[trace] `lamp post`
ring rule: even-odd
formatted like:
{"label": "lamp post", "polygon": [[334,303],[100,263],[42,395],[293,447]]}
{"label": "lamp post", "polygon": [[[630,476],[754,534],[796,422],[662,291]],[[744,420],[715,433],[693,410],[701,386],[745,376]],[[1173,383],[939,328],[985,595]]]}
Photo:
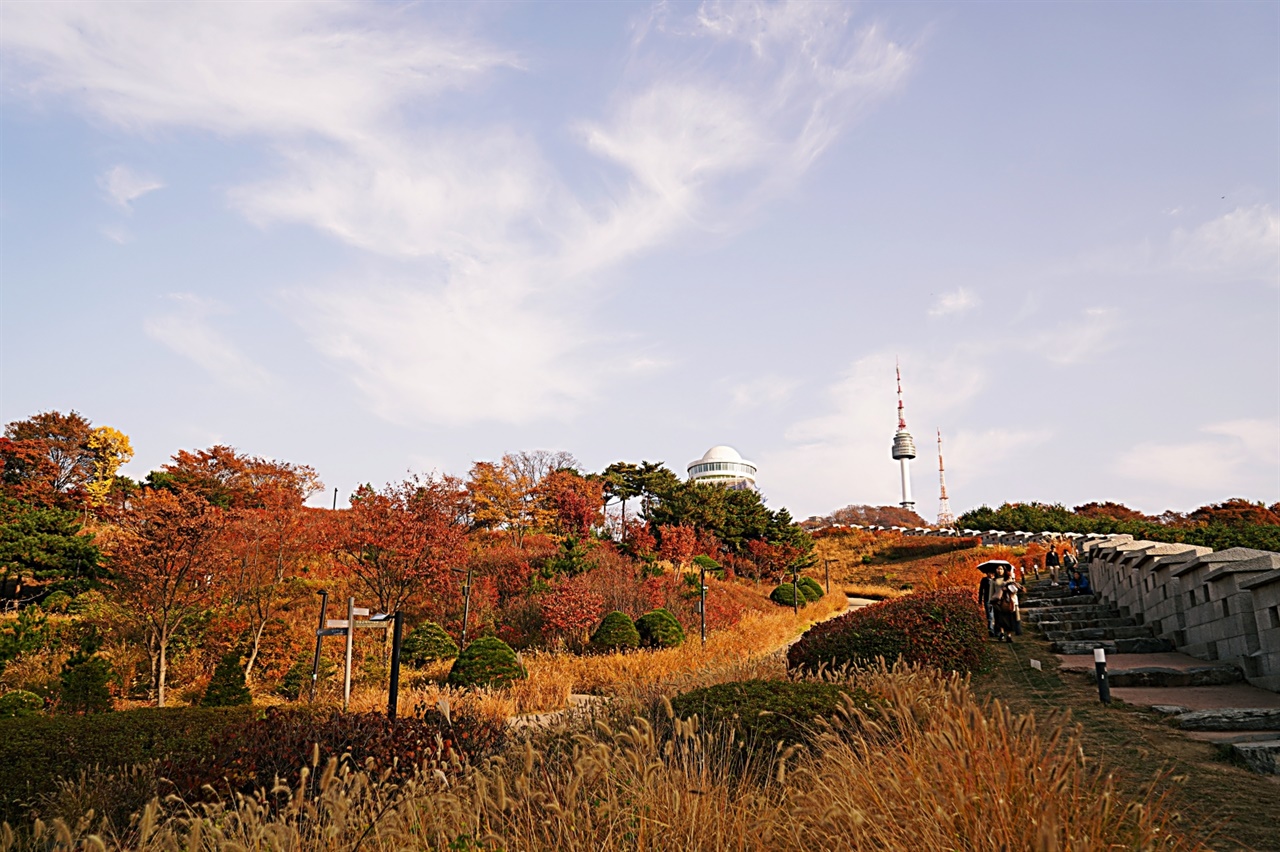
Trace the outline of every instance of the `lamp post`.
{"label": "lamp post", "polygon": [[700,626],[701,644],[705,648],[706,636],[706,617],[705,610],[707,587],[705,580],[706,566],[704,564],[700,566],[700,600],[699,604],[700,618]]}
{"label": "lamp post", "polygon": [[318,669],[322,647],[322,632],[326,625],[326,613],[328,592],[322,589],[319,593],[322,599],[317,635],[310,689],[310,701],[314,704],[318,673]]}
{"label": "lamp post", "polygon": [[798,588],[798,565],[793,563],[793,613],[798,616],[799,597]]}

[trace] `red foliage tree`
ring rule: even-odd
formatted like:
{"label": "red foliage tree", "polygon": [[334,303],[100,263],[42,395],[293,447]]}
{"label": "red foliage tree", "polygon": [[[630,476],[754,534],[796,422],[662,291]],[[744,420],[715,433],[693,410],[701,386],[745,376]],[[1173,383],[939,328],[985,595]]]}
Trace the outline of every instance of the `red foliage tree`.
{"label": "red foliage tree", "polygon": [[758,540],[748,541],[748,549],[751,560],[755,567],[755,578],[758,582],[762,579],[770,583],[780,582],[793,563],[802,553],[798,548],[785,544],[771,544]]}
{"label": "red foliage tree", "polygon": [[694,528],[689,526],[663,525],[659,529],[660,546],[658,552],[659,558],[670,562],[678,569],[683,568],[698,552],[698,531]]}
{"label": "red foliage tree", "polygon": [[366,486],[357,491],[336,533],[335,554],[340,569],[353,578],[382,613],[403,609],[412,599],[420,604],[420,608],[439,618],[447,608],[446,601],[456,599],[459,583],[450,569],[464,565],[467,557],[465,515],[466,492],[459,480],[445,476],[435,476],[423,479],[416,477],[378,491]]}
{"label": "red foliage tree", "polygon": [[567,641],[571,644],[578,644],[604,614],[604,597],[592,587],[587,574],[558,579],[540,598],[539,603],[543,619],[544,638],[553,641],[557,639]]}
{"label": "red foliage tree", "polygon": [[54,410],[37,414],[24,420],[8,423],[0,443],[0,459],[3,463],[3,481],[7,492],[15,498],[34,505],[70,507],[81,503],[80,491],[93,475],[94,454],[89,445],[92,429],[91,422],[75,411],[65,414]]}
{"label": "red foliage tree", "polygon": [[246,455],[226,445],[216,445],[208,449],[191,452],[181,449],[162,470],[151,475],[151,482],[159,487],[187,490],[200,495],[210,503],[226,508],[262,508],[269,498],[277,502],[291,498],[299,506],[313,493],[322,487],[313,469],[307,466]]}
{"label": "red foliage tree", "polygon": [[547,474],[538,486],[541,501],[554,514],[554,523],[560,534],[579,539],[586,538],[592,531],[603,523],[603,482],[585,478],[573,469],[560,469]]}
{"label": "red foliage tree", "polygon": [[1076,514],[1088,518],[1105,518],[1123,521],[1139,521],[1152,520],[1147,516],[1122,504],[1112,502],[1093,502],[1074,507],[1072,511]]}
{"label": "red foliage tree", "polygon": [[225,524],[225,514],[195,495],[146,488],[133,500],[129,511],[120,514],[107,539],[114,580],[113,596],[124,613],[140,627],[145,637],[158,705],[165,706],[170,645],[182,627],[213,604],[217,585],[225,570],[222,534]]}

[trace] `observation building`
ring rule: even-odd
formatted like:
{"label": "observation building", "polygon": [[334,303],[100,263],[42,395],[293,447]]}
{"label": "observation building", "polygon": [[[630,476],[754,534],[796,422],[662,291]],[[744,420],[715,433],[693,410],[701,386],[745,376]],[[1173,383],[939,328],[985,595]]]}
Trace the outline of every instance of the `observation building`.
{"label": "observation building", "polygon": [[753,462],[743,459],[737,451],[728,446],[721,445],[710,448],[700,459],[690,462],[687,468],[688,477],[690,481],[715,484],[735,489],[756,489],[756,481],[757,467]]}

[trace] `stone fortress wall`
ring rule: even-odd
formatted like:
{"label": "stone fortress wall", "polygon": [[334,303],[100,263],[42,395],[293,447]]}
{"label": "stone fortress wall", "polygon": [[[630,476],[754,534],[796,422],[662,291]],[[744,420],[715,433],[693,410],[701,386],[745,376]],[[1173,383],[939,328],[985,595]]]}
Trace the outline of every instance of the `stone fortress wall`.
{"label": "stone fortress wall", "polygon": [[1280,693],[1280,553],[1244,548],[1232,548],[1216,552],[1207,547],[1138,540],[1127,534],[1032,533],[895,527],[890,529],[909,535],[981,538],[983,544],[1016,546],[1037,542],[1069,543],[1074,547],[1097,595],[1150,629],[1155,637],[1168,640],[1177,651],[1200,659],[1238,666],[1250,684]]}

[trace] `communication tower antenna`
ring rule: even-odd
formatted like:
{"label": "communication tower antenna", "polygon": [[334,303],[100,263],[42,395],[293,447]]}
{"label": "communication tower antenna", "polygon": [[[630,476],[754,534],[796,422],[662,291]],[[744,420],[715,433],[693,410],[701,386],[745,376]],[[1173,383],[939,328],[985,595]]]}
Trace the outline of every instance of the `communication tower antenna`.
{"label": "communication tower antenna", "polygon": [[940,492],[937,526],[945,528],[954,527],[956,520],[950,509],[945,479],[945,472],[943,460],[941,432],[939,427],[937,434],[938,448]]}
{"label": "communication tower antenna", "polygon": [[900,365],[896,364],[895,369],[897,381],[897,390],[898,428],[895,434],[892,447],[892,458],[900,463],[902,489],[901,507],[914,512],[915,504],[912,498],[909,467],[910,461],[917,456],[913,438],[907,430],[904,411],[901,381]]}

